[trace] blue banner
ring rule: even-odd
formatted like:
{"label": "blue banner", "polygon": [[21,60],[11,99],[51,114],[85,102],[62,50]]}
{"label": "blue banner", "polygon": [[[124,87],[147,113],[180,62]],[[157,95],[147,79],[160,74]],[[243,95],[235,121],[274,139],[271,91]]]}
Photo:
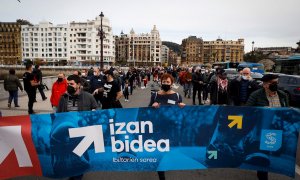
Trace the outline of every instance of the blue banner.
{"label": "blue banner", "polygon": [[219,106],[187,106],[183,108],[167,106],[158,108],[142,108],[116,109],[82,112],[75,112],[51,114],[31,115],[32,137],[38,156],[43,175],[48,177],[57,178],[69,177],[91,171],[158,171],[219,168],[236,168],[274,172],[294,177],[295,173],[295,165],[298,136],[298,129],[300,121],[300,111],[289,108],[263,108]]}

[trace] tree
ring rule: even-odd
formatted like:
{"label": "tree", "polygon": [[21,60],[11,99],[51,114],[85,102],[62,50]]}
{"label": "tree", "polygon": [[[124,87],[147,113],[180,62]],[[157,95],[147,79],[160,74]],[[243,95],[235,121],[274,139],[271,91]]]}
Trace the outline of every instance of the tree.
{"label": "tree", "polygon": [[244,61],[247,62],[252,62],[256,63],[261,60],[266,59],[268,59],[269,54],[263,54],[262,52],[258,51],[252,51],[254,52],[249,52],[244,55]]}
{"label": "tree", "polygon": [[300,53],[300,40],[299,42],[295,43],[299,46],[297,47],[295,52],[298,53]]}
{"label": "tree", "polygon": [[166,46],[178,54],[181,54],[181,45],[178,44],[173,42],[166,41],[162,41],[162,45],[165,45]]}
{"label": "tree", "polygon": [[27,20],[21,19],[17,19],[16,22],[21,25],[28,25],[33,26],[33,24],[32,24]]}

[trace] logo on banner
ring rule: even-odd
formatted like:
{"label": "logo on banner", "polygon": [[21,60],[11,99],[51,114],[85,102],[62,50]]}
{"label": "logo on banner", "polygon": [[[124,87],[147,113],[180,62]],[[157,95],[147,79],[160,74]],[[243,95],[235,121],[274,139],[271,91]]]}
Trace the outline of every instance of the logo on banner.
{"label": "logo on banner", "polygon": [[[153,152],[156,150],[162,152],[166,152],[170,151],[169,139],[160,139],[157,141],[150,139],[145,140],[142,134],[149,133],[153,133],[153,125],[151,121],[135,121],[126,123],[122,122],[114,123],[114,119],[110,119],[109,122],[110,132],[111,138],[112,152],[131,152],[129,151],[138,152],[142,152],[144,151],[149,152]],[[69,128],[69,134],[70,138],[84,137],[80,143],[76,147],[72,152],[81,157],[85,153],[92,144],[94,144],[94,149],[95,153],[101,153],[105,152],[104,138],[103,135],[102,125],[95,125],[93,126],[82,127],[76,128]],[[139,134],[137,139],[130,139],[128,134]],[[125,139],[116,139],[115,135],[124,135]]]}
{"label": "logo on banner", "polygon": [[260,145],[260,149],[263,150],[272,151],[276,151],[281,148],[282,142],[282,131],[280,130],[262,130]]}
{"label": "logo on banner", "polygon": [[22,176],[32,174],[41,175],[41,170],[38,158],[31,136],[31,122],[29,116],[16,116],[14,117],[4,117],[0,118],[0,179],[15,176]]}

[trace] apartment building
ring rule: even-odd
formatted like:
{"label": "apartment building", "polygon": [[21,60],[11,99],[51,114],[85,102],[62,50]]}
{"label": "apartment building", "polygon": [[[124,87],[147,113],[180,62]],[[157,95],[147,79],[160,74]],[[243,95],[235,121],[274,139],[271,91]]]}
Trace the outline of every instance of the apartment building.
{"label": "apartment building", "polygon": [[161,60],[161,48],[162,44],[159,33],[155,25],[154,26],[150,33],[146,33],[136,34],[132,28],[129,34],[125,34],[122,32],[120,36],[116,36],[116,61],[120,64],[128,64],[132,66],[146,66],[161,65],[162,61]]}
{"label": "apartment building", "polygon": [[219,38],[214,41],[203,41],[202,38],[198,38],[195,36],[190,36],[182,41],[182,48],[181,63],[187,65],[193,65],[210,63],[230,61],[231,62],[239,62],[243,61],[244,49],[244,39],[238,39],[237,41],[229,40],[223,40]]}
{"label": "apartment building", "polygon": [[9,64],[13,65],[14,64],[20,64],[22,59],[21,37],[21,23],[19,22],[0,22],[0,64]]}
{"label": "apartment building", "polygon": [[203,64],[203,42],[202,38],[198,38],[195,36],[191,36],[187,38],[182,40],[182,56],[181,63],[186,65],[190,65]]}
{"label": "apartment building", "polygon": [[169,63],[169,49],[166,45],[162,45],[161,48],[161,61],[163,65],[168,65]]}
{"label": "apartment building", "polygon": [[[100,40],[99,31],[101,20],[98,15],[94,20],[88,20],[85,22],[76,22],[72,21],[70,24],[54,25],[50,22],[45,21],[35,25],[23,25],[21,35],[22,39],[23,60],[39,61],[43,61],[51,65],[100,65],[101,44]],[[113,65],[115,62],[115,42],[109,20],[108,18],[104,17],[102,21],[102,25],[104,33],[103,48],[103,59],[104,65]]]}
{"label": "apartment building", "polygon": [[254,51],[261,52],[264,54],[266,54],[266,55],[274,53],[280,55],[291,55],[293,52],[293,48],[291,47],[257,47],[259,48],[254,48]]}
{"label": "apartment building", "polygon": [[220,38],[216,39],[218,40],[212,41],[204,41],[203,44],[203,63],[225,62],[227,61],[232,62],[239,62],[243,61],[244,51],[244,39],[238,39],[237,41],[229,40],[223,40]]}
{"label": "apartment building", "polygon": [[54,26],[51,22],[43,21],[36,25],[22,25],[21,37],[22,41],[22,51],[23,51],[22,55],[24,61],[28,60],[35,61],[42,61],[51,65],[66,65],[68,61],[68,25],[60,25]]}
{"label": "apartment building", "polygon": [[[81,65],[88,64],[93,64],[100,65],[101,44],[100,39],[99,32],[101,20],[98,15],[94,20],[88,20],[85,22],[74,22],[74,21],[69,24],[69,39],[68,43],[69,47],[69,54],[68,59],[69,57],[70,62]],[[102,21],[102,25],[104,33],[103,46],[103,61],[104,65],[113,65],[115,62],[115,41],[109,19],[104,17]]]}

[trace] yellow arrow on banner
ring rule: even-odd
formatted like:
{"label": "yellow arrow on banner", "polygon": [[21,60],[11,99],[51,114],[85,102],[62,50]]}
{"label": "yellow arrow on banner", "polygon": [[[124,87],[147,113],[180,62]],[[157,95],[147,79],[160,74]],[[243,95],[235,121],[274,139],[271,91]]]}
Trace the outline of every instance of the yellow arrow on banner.
{"label": "yellow arrow on banner", "polygon": [[227,124],[229,125],[227,126],[231,128],[237,124],[237,129],[242,129],[242,120],[243,116],[237,116],[229,115],[228,118],[228,120],[232,120],[233,121],[229,124]]}

